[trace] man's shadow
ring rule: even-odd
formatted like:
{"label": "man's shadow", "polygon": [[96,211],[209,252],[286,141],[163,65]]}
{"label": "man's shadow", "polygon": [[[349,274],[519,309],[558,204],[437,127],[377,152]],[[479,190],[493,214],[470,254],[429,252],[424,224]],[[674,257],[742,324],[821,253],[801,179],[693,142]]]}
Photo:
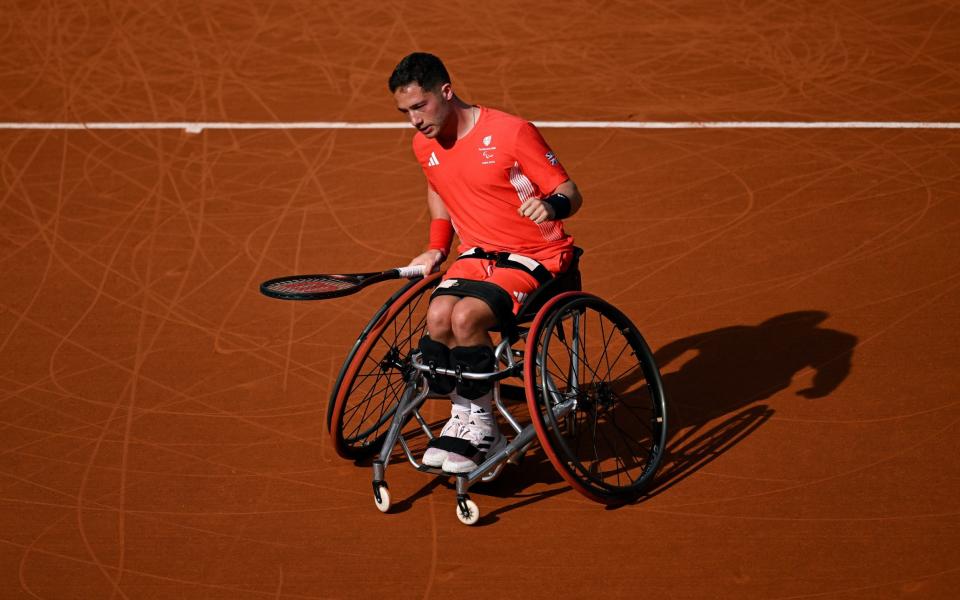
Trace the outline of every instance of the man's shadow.
{"label": "man's shadow", "polygon": [[667,452],[650,495],[662,493],[704,467],[762,426],[775,411],[762,401],[789,387],[798,379],[796,394],[801,401],[815,401],[826,397],[841,384],[850,372],[857,336],[819,326],[830,315],[822,311],[799,311],[776,316],[757,325],[732,326],[697,334],[671,342],[654,353],[661,373],[668,403],[668,435]]}

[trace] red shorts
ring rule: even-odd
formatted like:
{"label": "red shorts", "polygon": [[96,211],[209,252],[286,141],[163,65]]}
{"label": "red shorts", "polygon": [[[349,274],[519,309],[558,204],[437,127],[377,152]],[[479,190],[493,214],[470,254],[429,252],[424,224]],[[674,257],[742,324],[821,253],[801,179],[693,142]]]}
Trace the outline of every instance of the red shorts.
{"label": "red shorts", "polygon": [[[484,258],[458,258],[444,275],[437,289],[450,293],[454,292],[451,288],[457,284],[457,280],[476,281],[494,285],[504,291],[512,303],[512,313],[516,315],[525,299],[541,285],[535,276],[522,269],[497,265],[495,260]],[[570,263],[572,253],[563,253],[552,260],[539,263],[554,276],[566,270]],[[498,302],[488,301],[496,314]]]}

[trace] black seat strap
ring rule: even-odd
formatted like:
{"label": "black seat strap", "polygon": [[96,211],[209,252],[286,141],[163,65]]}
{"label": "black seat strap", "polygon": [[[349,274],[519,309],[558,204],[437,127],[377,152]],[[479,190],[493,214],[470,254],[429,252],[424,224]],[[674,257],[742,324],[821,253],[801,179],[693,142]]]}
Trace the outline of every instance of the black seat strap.
{"label": "black seat strap", "polygon": [[547,268],[534,259],[517,253],[501,252],[489,252],[478,247],[474,247],[459,255],[457,260],[470,258],[491,260],[495,261],[497,267],[518,269],[526,272],[536,279],[541,286],[552,280],[553,276]]}

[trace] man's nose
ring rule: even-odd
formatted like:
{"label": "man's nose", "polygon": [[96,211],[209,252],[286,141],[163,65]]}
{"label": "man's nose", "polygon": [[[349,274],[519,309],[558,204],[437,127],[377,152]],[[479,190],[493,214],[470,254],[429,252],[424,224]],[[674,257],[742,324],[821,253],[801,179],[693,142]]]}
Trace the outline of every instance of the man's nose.
{"label": "man's nose", "polygon": [[423,123],[423,118],[415,113],[411,112],[407,114],[412,125],[417,128]]}

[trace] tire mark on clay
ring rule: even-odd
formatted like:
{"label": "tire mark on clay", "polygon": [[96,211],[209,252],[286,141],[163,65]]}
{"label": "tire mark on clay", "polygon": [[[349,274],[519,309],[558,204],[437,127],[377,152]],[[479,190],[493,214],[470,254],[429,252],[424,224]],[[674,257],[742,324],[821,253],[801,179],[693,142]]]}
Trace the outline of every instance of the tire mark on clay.
{"label": "tire mark on clay", "polygon": [[431,558],[429,568],[427,574],[427,584],[423,596],[423,600],[428,600],[431,594],[436,577],[438,557],[438,536],[435,506],[432,493],[428,498],[428,504],[430,516],[431,532],[431,549],[430,547]]}
{"label": "tire mark on clay", "polygon": [[[270,477],[275,474],[268,472],[261,472],[248,469],[243,469],[231,464],[216,462],[181,451],[171,450],[169,446],[163,446],[149,442],[144,443],[162,449],[218,467],[237,470],[245,473],[262,477]],[[127,372],[132,372],[129,368],[105,356],[97,354],[91,350],[83,347],[73,340],[65,339],[64,343],[76,346],[111,364]],[[141,376],[142,380],[147,381],[172,394],[179,400],[191,400],[179,391],[153,379]],[[307,483],[300,480],[277,477],[281,481],[286,481],[334,491],[347,491],[340,488]],[[285,433],[267,427],[261,426],[254,422],[243,420],[245,422],[266,431],[273,433]],[[217,414],[205,415],[213,418],[238,418],[236,414],[229,413],[224,415]],[[49,333],[57,335],[57,332],[45,328],[42,323],[31,322],[36,326],[45,330]],[[307,438],[294,437],[296,441],[312,442]],[[87,427],[77,427],[74,431],[80,431]],[[112,419],[108,419],[102,422],[106,425]]]}
{"label": "tire mark on clay", "polygon": [[[314,184],[333,221],[348,238],[359,246],[382,255],[386,252],[381,248],[374,247],[351,233],[347,227],[340,219],[335,209],[337,205],[332,202],[322,183],[318,179],[312,170],[308,170],[305,176]],[[270,117],[274,121],[281,122],[280,118],[262,98],[244,82],[239,82]],[[282,130],[283,135],[287,138],[305,167],[312,162],[304,155],[303,148],[294,139],[289,130]],[[384,37],[384,43],[379,46],[377,53],[370,61],[375,65],[380,60],[384,52],[386,43],[394,34],[396,26],[396,20]],[[360,87],[354,87],[347,101],[343,103],[344,107],[349,106],[358,99],[362,91]],[[331,143],[335,141],[337,132],[333,130],[330,134]],[[343,115],[346,108],[339,114]]]}
{"label": "tire mark on clay", "polygon": [[[754,191],[736,172],[714,160],[715,164],[740,182],[748,194],[749,198],[748,206],[745,212],[741,212],[736,218],[723,228],[717,230],[716,234],[711,236],[665,262],[617,293],[617,297],[640,284],[645,280],[682,259],[692,254],[701,248],[715,241],[750,219],[770,211],[815,184],[824,180],[830,175],[848,167],[849,161],[843,164],[820,171],[817,176],[806,184],[795,189],[752,215],[747,214],[753,206],[753,197]],[[862,160],[863,157],[871,155],[876,150],[871,148],[864,151],[856,160]]]}
{"label": "tire mark on clay", "polygon": [[[56,375],[52,369],[57,355],[65,340],[71,336],[96,306],[99,296],[95,296],[91,301],[81,317],[79,317],[70,330],[61,340],[53,350],[48,364],[51,380],[61,391],[66,392],[56,381]],[[97,563],[102,574],[110,580],[106,567],[97,557],[85,535],[82,517],[82,501],[78,495],[77,510],[79,532],[92,559]],[[52,217],[55,224],[53,229],[55,237],[52,239],[44,235],[47,244],[51,251],[51,257],[57,255],[56,244],[59,240],[59,231],[58,224],[61,216],[60,211],[62,204],[58,204],[58,209]],[[60,188],[62,192],[66,166],[65,144],[64,153],[61,158]],[[22,322],[27,316],[27,312],[10,311],[19,316],[18,323]],[[80,485],[81,495],[86,481],[87,474],[86,471]],[[96,456],[96,449],[95,449],[88,464],[88,471]],[[36,221],[39,230],[46,229],[37,216]],[[104,427],[101,432],[101,440],[105,437],[108,427]],[[126,597],[114,582],[114,590]],[[101,290],[105,284],[106,274],[100,283]],[[113,257],[115,260],[119,252],[119,246]],[[120,404],[115,404],[113,410],[114,414]]]}
{"label": "tire mark on clay", "polygon": [[686,250],[672,257],[657,267],[647,272],[632,283],[623,287],[614,295],[614,299],[623,296],[653,276],[717,240],[749,219],[755,205],[755,199],[754,192],[742,177],[731,169],[717,163],[720,168],[726,171],[743,186],[746,196],[746,204],[740,212],[725,226],[717,228],[714,233]]}
{"label": "tire mark on clay", "polygon": [[[112,584],[111,598],[117,595],[128,598],[120,587],[123,571],[123,559],[125,551],[122,514],[120,519],[119,558],[118,573],[116,578],[112,577],[92,546],[85,529],[83,516],[84,496],[89,479],[90,471],[95,463],[102,443],[109,428],[105,425],[94,447],[80,483],[77,506],[77,520],[80,536],[89,555],[103,575]],[[112,12],[108,15],[114,30],[119,34],[119,44],[133,63],[144,85],[151,114],[158,116],[150,80],[130,42],[129,36]],[[135,400],[137,378],[142,360],[139,356],[131,373],[131,379],[118,397],[118,401],[113,407],[108,423],[119,409],[124,394],[129,390],[131,395],[126,424],[129,428],[133,414],[132,405]],[[92,311],[97,304],[106,281],[107,272],[105,271],[96,294],[81,317],[76,322],[69,333],[65,335],[51,355],[51,367],[60,348]],[[113,265],[128,234],[133,233],[129,230],[122,237],[115,250],[109,264]],[[157,203],[157,212],[162,202],[158,183],[152,194]],[[56,381],[56,375],[51,371],[52,379],[59,389],[63,389]],[[141,327],[145,317],[141,311]],[[125,433],[125,441],[129,436],[129,429]],[[122,476],[121,485],[125,482],[126,477]],[[126,445],[124,451],[124,462],[126,459]],[[144,303],[148,294],[144,291]],[[160,169],[165,165],[161,161]],[[162,143],[158,143],[158,147],[162,147]],[[141,340],[138,336],[138,345]]]}
{"label": "tire mark on clay", "polygon": [[[117,534],[118,544],[117,573],[115,583],[115,592],[126,597],[120,588],[125,569],[126,549],[126,505],[130,442],[141,371],[148,358],[149,353],[161,331],[166,320],[161,320],[157,326],[149,343],[145,343],[148,316],[145,309],[150,299],[147,289],[153,274],[153,257],[155,253],[154,246],[163,204],[163,195],[159,190],[155,197],[152,234],[135,247],[133,254],[138,254],[139,247],[143,245],[149,246],[145,277],[140,291],[142,298],[139,312],[140,318],[138,327],[134,365],[129,377],[130,399],[126,409],[122,441],[117,519]],[[162,181],[168,173],[159,173],[158,181]],[[83,504],[82,493],[79,504]],[[102,431],[106,432],[109,428],[105,427]],[[179,289],[183,289],[183,280]]]}
{"label": "tire mark on clay", "polygon": [[[283,367],[282,384],[282,388],[285,392],[288,387],[288,382],[293,350],[293,340],[296,321],[296,303],[291,302],[288,311],[289,315],[288,334],[285,361]],[[298,232],[293,268],[293,273],[300,273],[300,260],[302,248],[303,234],[306,224],[306,218],[307,212],[303,209],[300,225]]]}
{"label": "tire mark on clay", "polygon": [[[186,281],[198,252],[200,243],[199,236],[202,229],[202,211],[199,221],[201,226],[196,228],[194,236],[194,245],[186,269],[186,273],[181,280],[172,302],[167,303],[167,312],[154,331],[149,342],[145,342],[147,317],[146,303],[150,300],[146,290],[152,278],[155,249],[156,235],[150,235],[146,277],[142,287],[143,295],[141,310],[141,324],[138,336],[136,361],[130,380],[131,392],[131,401],[128,408],[124,438],[123,467],[121,471],[121,495],[120,524],[121,546],[122,548],[124,515],[122,506],[125,498],[128,450],[131,438],[130,434],[135,406],[136,392],[141,369],[146,360],[149,350],[155,346],[157,340],[169,318],[174,306],[182,295]],[[157,231],[162,198],[158,195],[155,207],[153,231]],[[123,573],[123,552],[118,561],[118,571],[117,582],[118,586]],[[162,173],[160,179],[166,178],[169,174]],[[202,176],[202,188],[207,177]],[[181,198],[181,208],[186,209]],[[175,191],[177,185],[171,181]]]}
{"label": "tire mark on clay", "polygon": [[[22,550],[18,567],[18,580],[22,589],[39,600],[43,600],[42,596],[39,596],[33,593],[30,587],[26,571],[29,564],[31,555],[35,553],[40,554],[46,554],[46,551],[39,549],[38,544],[45,536],[57,526],[65,522],[69,517],[69,512],[61,517],[54,520],[49,524],[25,546]],[[10,541],[0,539],[0,542],[11,543]]]}
{"label": "tire mark on clay", "polygon": [[[141,370],[147,356],[143,346],[147,316],[144,309],[149,299],[145,284],[141,283],[140,293],[142,297],[140,310],[138,312],[140,316],[133,365],[128,371],[129,378],[102,429],[99,437],[95,443],[81,479],[77,501],[77,520],[80,536],[88,553],[97,564],[101,572],[113,586],[111,598],[117,595],[128,598],[121,586],[126,558],[125,527],[126,519],[123,507],[125,505],[130,436]],[[109,429],[109,425],[120,410],[124,398],[128,396],[121,454],[121,464],[119,485],[120,505],[117,516],[117,550],[118,554],[115,578],[105,569],[87,534],[84,518],[85,498],[91,472],[99,456],[101,447]],[[166,161],[159,161],[157,183],[152,195],[154,232],[163,202],[162,184],[167,166]],[[151,244],[155,239],[155,233],[134,246],[133,254],[136,255],[141,247]],[[146,280],[149,281],[152,273],[152,261],[148,257]],[[97,296],[82,319],[78,319],[78,324],[83,320],[96,303]],[[158,133],[157,138],[157,146],[162,148],[162,142]],[[118,250],[122,247],[122,243],[117,245]]]}
{"label": "tire mark on clay", "polygon": [[[256,274],[260,269],[266,258],[268,248],[279,232],[283,223],[288,215],[292,212],[292,207],[305,186],[308,177],[304,176],[297,187],[284,204],[272,227],[263,243],[260,253],[253,252],[250,246],[252,233],[247,240],[248,254],[254,262],[248,277],[241,289],[248,289],[253,286]],[[238,294],[232,305],[225,311],[224,315],[214,333],[214,346],[217,351],[224,354],[229,354],[233,352],[221,343],[227,329],[227,323],[237,309],[246,297],[242,294]],[[328,146],[328,152],[332,152],[332,139]],[[287,138],[292,142],[288,132]]]}
{"label": "tire mark on clay", "polygon": [[[109,364],[129,373],[132,372],[131,368],[115,360],[94,351],[68,338],[70,334],[65,335],[46,326],[41,322],[29,319],[31,324],[61,339],[60,346],[67,344],[72,345]],[[287,437],[294,440],[309,443],[315,443],[311,439],[300,436],[292,436],[287,432],[263,425],[238,413],[232,413],[217,409],[207,404],[202,404],[218,414],[206,415],[212,418],[216,417],[233,418],[250,425],[260,430]],[[140,376],[142,380],[157,386],[160,390],[168,392],[175,397],[171,402],[196,399],[187,396],[179,390],[153,378]],[[70,393],[57,386],[65,396]],[[26,318],[26,314],[13,312]]]}
{"label": "tire mark on clay", "polygon": [[[181,578],[170,577],[144,571],[132,569],[127,569],[129,574],[156,582],[179,584],[198,587],[202,589],[229,592],[233,597],[250,596],[257,598],[275,598],[275,591],[252,590],[246,587],[207,583],[202,581],[193,581]],[[86,560],[57,551],[44,549],[34,549],[35,553],[54,558],[58,558],[74,564],[92,566],[96,564],[91,560]],[[318,596],[301,594],[289,592],[285,592],[283,597],[301,600],[329,600],[329,596]],[[27,545],[0,538],[0,544],[23,550]]]}
{"label": "tire mark on clay", "polygon": [[[828,263],[831,268],[836,268],[888,253],[906,244],[955,227],[954,223],[950,223],[932,231],[928,231],[913,238],[867,248],[862,247],[894,231],[901,231],[893,240],[902,237],[904,231],[900,226],[915,216],[911,215],[894,226],[886,229],[879,234],[873,236],[859,247]],[[764,284],[762,289],[749,291],[742,295],[731,297],[708,306],[702,306],[700,310],[708,311],[727,305],[740,303],[745,299],[763,292],[781,289],[796,285],[810,277],[812,272],[824,272],[826,264],[810,270],[772,278],[764,282],[753,282],[748,285],[722,289],[717,291],[727,291]],[[664,323],[672,320],[685,318],[682,314],[651,322],[652,323]],[[675,296],[671,298],[706,296],[706,291]],[[931,201],[929,186],[924,186],[928,193],[928,203],[923,212],[927,212]],[[869,155],[865,153],[856,160],[863,160]],[[900,172],[891,172],[891,177],[897,177]],[[821,173],[820,179],[825,178],[829,173]],[[908,228],[914,227],[915,223],[911,223]],[[799,189],[806,189],[811,183]],[[651,315],[659,311],[653,311],[647,314]]]}
{"label": "tire mark on clay", "polygon": [[[95,289],[97,289],[98,298],[94,298],[93,302],[95,304],[101,294],[102,296],[104,291],[103,286],[104,281],[101,281],[101,285]],[[116,261],[112,260],[107,263],[103,263],[107,271],[112,270],[113,264]],[[50,378],[55,384],[57,379],[57,374],[51,371],[51,376]],[[169,318],[169,310],[167,315],[163,315],[157,314],[156,316],[163,318]],[[118,301],[128,305],[131,304],[127,301],[118,299]],[[80,317],[80,322],[84,319],[89,312],[89,311]],[[63,390],[62,386],[57,385],[65,394],[67,390]],[[66,337],[70,337],[72,330],[68,332]],[[21,313],[21,318],[25,317],[25,313]],[[141,307],[141,315],[143,312],[143,307]],[[114,273],[118,271],[113,270]],[[112,257],[115,258],[116,254]],[[53,353],[56,354],[57,350]],[[134,213],[134,217],[137,215]]]}
{"label": "tire mark on clay", "polygon": [[[42,218],[37,212],[35,204],[29,200],[29,194],[25,192],[25,202],[29,208],[36,229],[35,240],[37,235],[42,237],[49,251],[47,255],[47,261],[41,273],[39,282],[30,284],[34,291],[27,303],[23,308],[23,313],[28,313],[34,306],[37,300],[43,295],[44,285],[48,281],[56,253],[55,248],[60,237],[59,227],[62,216],[63,194],[67,157],[66,133],[63,137],[64,142],[61,154],[61,162],[58,183],[57,204],[53,213],[49,218],[48,225],[44,223]],[[0,353],[4,350],[22,324],[22,319],[18,318],[9,329],[8,333],[0,344]],[[39,144],[33,156],[35,157],[40,148]],[[43,136],[45,140],[49,136]]]}
{"label": "tire mark on clay", "polygon": [[281,600],[283,597],[284,574],[282,564],[280,564],[279,567],[278,580],[277,587],[275,593],[275,600]]}

